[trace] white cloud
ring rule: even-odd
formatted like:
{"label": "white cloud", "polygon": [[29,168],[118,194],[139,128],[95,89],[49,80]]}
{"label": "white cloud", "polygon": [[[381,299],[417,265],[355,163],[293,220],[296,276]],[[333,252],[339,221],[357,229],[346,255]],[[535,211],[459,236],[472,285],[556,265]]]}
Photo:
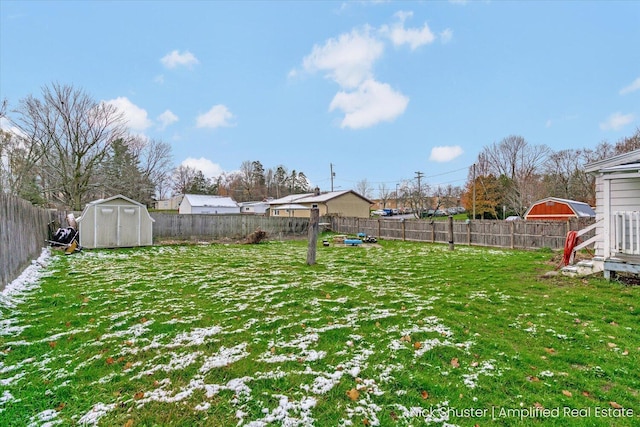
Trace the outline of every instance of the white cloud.
{"label": "white cloud", "polygon": [[219,164],[215,163],[208,159],[202,157],[198,158],[193,158],[189,157],[182,162],[181,165],[191,167],[198,170],[202,171],[205,177],[210,178],[215,178],[223,174],[224,172],[223,168]]}
{"label": "white cloud", "polygon": [[337,109],[341,110],[346,114],[340,124],[342,128],[348,127],[354,129],[366,128],[374,125],[382,121],[392,121],[404,112],[408,104],[409,100],[406,96],[392,89],[389,85],[370,79],[361,84],[355,92],[346,92],[342,91],[337,93],[330,104],[329,111]]}
{"label": "white cloud", "polygon": [[620,95],[624,95],[640,90],[640,77],[636,79],[629,85],[620,90]]}
{"label": "white cloud", "polygon": [[230,112],[226,106],[219,104],[214,106],[207,112],[198,116],[197,119],[197,128],[213,128],[235,126],[231,121],[235,116]]}
{"label": "white cloud", "polygon": [[369,28],[360,31],[355,29],[349,33],[343,34],[338,37],[327,40],[323,46],[315,45],[310,54],[303,59],[303,67],[307,72],[325,71],[328,77],[337,82],[341,87],[350,88],[355,88],[365,80],[372,77],[372,68],[375,61],[382,55],[384,47],[383,43],[371,36]]}
{"label": "white cloud", "polygon": [[422,28],[413,28],[405,29],[404,24],[406,19],[412,17],[413,13],[409,12],[400,11],[395,14],[399,21],[394,24],[390,27],[385,25],[386,26],[381,27],[381,33],[389,38],[395,46],[401,46],[407,43],[413,51],[414,50],[423,45],[432,43],[436,37],[431,31],[426,23]]}
{"label": "white cloud", "polygon": [[11,124],[11,123],[8,119],[4,117],[0,117],[0,129],[4,131],[14,135],[18,137],[26,137],[26,134],[21,130],[17,127]]}
{"label": "white cloud", "polygon": [[464,153],[463,149],[459,146],[441,146],[433,147],[430,156],[428,160],[442,163],[451,161],[458,157]]}
{"label": "white cloud", "polygon": [[163,130],[168,126],[178,121],[180,119],[174,113],[167,109],[166,111],[165,111],[157,117],[157,119],[160,123],[160,129]]}
{"label": "white cloud", "polygon": [[635,118],[633,114],[624,114],[617,112],[608,117],[605,122],[600,123],[600,130],[612,130],[616,131],[627,125],[631,123]]}
{"label": "white cloud", "polygon": [[185,66],[190,68],[194,65],[199,63],[198,59],[190,52],[188,50],[181,54],[178,50],[174,50],[166,55],[161,59],[162,64],[167,68],[171,69],[175,68],[179,66]]}
{"label": "white cloud", "polygon": [[442,44],[446,44],[450,42],[452,40],[453,36],[453,32],[451,29],[447,28],[440,33],[440,40]]}
{"label": "white cloud", "polygon": [[119,97],[112,100],[106,101],[106,103],[114,106],[124,114],[125,120],[127,120],[129,128],[138,131],[142,131],[150,127],[153,123],[148,117],[146,111],[132,103],[127,97]]}

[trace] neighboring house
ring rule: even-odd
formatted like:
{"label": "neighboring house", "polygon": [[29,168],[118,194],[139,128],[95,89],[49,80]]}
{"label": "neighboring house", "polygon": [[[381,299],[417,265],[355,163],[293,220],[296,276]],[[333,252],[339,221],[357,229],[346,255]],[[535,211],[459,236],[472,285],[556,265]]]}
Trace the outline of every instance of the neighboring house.
{"label": "neighboring house", "polygon": [[232,198],[224,196],[198,195],[189,194],[185,194],[183,199],[179,207],[179,214],[240,214],[240,207]]}
{"label": "neighboring house", "polygon": [[296,194],[273,200],[269,202],[270,206],[270,216],[279,217],[309,217],[311,208],[318,207],[320,216],[335,215],[345,217],[369,218],[372,201],[351,190],[337,191],[322,193],[317,189],[314,193]]}
{"label": "neighboring house", "polygon": [[144,246],[152,245],[152,229],[154,220],[150,216],[146,207],[140,203],[121,195],[117,195],[112,197],[91,202],[86,205],[81,215],[77,220],[81,246],[85,248],[106,248]]}
{"label": "neighboring house", "polygon": [[165,200],[159,200],[154,202],[154,209],[159,210],[178,210],[181,202],[184,196],[183,195],[179,195]]}
{"label": "neighboring house", "polygon": [[257,215],[266,215],[267,211],[270,207],[269,202],[265,201],[255,201],[251,202],[239,202],[240,209],[241,214]]}
{"label": "neighboring house", "polygon": [[529,220],[566,220],[572,218],[595,218],[596,212],[587,203],[571,200],[552,197],[549,197],[544,199],[537,201],[528,209],[524,215],[524,219]]}
{"label": "neighboring house", "polygon": [[606,278],[609,278],[617,272],[626,272],[640,275],[640,150],[633,151],[589,164],[585,168],[585,172],[596,174],[596,222],[595,227],[596,235],[594,239],[596,262],[600,262]]}

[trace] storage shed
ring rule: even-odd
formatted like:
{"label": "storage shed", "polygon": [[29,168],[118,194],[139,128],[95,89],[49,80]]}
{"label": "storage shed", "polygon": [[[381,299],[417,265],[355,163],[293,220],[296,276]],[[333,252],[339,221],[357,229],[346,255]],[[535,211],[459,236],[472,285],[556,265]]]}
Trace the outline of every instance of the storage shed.
{"label": "storage shed", "polygon": [[527,220],[566,220],[572,218],[595,218],[596,214],[594,210],[587,203],[565,199],[550,197],[535,202],[527,211],[523,217]]}
{"label": "storage shed", "polygon": [[106,248],[143,246],[152,245],[152,235],[153,220],[144,205],[140,203],[121,195],[117,195],[106,199],[101,199],[88,203],[85,207],[81,215],[77,220],[81,246],[85,248]]}

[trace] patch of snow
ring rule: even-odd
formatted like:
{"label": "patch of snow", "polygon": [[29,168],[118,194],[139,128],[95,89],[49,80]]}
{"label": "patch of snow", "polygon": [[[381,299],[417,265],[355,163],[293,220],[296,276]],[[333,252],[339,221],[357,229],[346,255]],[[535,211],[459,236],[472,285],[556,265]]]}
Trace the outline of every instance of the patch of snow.
{"label": "patch of snow", "polygon": [[106,415],[111,411],[115,409],[116,404],[105,404],[100,402],[96,404],[85,414],[78,420],[78,424],[83,426],[90,425],[97,425],[99,419]]}
{"label": "patch of snow", "polygon": [[247,343],[242,343],[230,348],[221,347],[217,354],[207,357],[205,361],[200,369],[200,373],[206,373],[213,369],[230,365],[231,364],[248,356],[250,354],[246,351]]}
{"label": "patch of snow", "polygon": [[247,427],[264,427],[273,423],[277,423],[283,426],[292,427],[310,427],[314,426],[314,419],[311,415],[311,409],[316,406],[317,402],[315,398],[311,397],[303,397],[300,402],[292,400],[287,396],[283,395],[274,394],[273,397],[279,398],[279,405],[271,411],[265,408],[266,416],[261,419],[250,422]]}
{"label": "patch of snow", "polygon": [[201,345],[205,343],[206,338],[217,334],[221,332],[222,328],[218,326],[214,326],[207,328],[197,328],[189,332],[185,333],[181,333],[177,335],[172,342],[165,347],[172,348],[182,346],[190,346]]}
{"label": "patch of snow", "polygon": [[0,306],[14,307],[23,300],[25,294],[35,289],[39,286],[39,279],[41,278],[43,268],[48,265],[51,254],[51,250],[47,247],[42,249],[40,256],[29,265],[20,275],[20,276],[8,284],[0,293]]}

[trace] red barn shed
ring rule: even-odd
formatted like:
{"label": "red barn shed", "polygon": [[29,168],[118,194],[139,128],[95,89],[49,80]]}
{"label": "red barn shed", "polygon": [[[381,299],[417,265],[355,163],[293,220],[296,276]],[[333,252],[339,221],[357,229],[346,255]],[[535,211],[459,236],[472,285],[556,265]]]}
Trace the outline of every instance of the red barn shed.
{"label": "red barn shed", "polygon": [[535,202],[527,211],[523,217],[527,220],[566,220],[570,218],[595,218],[595,212],[587,203],[565,199],[550,197]]}

